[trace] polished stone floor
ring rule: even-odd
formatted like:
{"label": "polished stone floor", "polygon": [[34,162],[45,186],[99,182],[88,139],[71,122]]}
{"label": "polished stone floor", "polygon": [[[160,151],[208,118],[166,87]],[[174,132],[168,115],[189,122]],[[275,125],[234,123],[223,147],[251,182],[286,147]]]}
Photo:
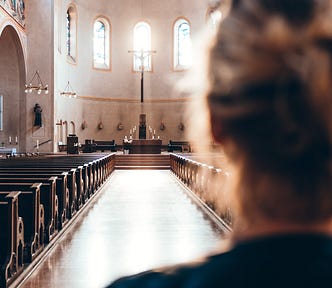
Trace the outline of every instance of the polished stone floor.
{"label": "polished stone floor", "polygon": [[121,170],[115,171],[88,208],[82,214],[76,222],[49,253],[45,260],[20,287],[27,288],[51,288],[56,287],[67,288],[103,287],[120,276],[134,273],[151,268],[191,260],[210,252],[214,250],[220,243],[221,232],[207,216],[196,206],[169,170]]}

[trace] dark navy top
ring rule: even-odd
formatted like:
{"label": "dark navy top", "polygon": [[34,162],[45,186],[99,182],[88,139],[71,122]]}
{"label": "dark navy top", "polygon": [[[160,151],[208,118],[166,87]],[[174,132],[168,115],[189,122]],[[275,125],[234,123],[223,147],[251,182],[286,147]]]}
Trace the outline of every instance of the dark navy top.
{"label": "dark navy top", "polygon": [[332,237],[316,234],[284,235],[262,238],[239,243],[227,252],[218,254],[208,257],[202,262],[191,263],[148,271],[132,276],[122,278],[111,284],[108,288],[197,288],[220,287],[235,287],[258,288],[262,287],[283,288],[332,287]]}

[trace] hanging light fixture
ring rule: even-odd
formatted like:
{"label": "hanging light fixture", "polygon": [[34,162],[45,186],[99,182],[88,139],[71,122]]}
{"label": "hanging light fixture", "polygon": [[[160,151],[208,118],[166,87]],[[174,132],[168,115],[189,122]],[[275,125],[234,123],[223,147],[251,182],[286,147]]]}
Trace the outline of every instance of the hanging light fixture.
{"label": "hanging light fixture", "polygon": [[73,91],[73,88],[71,86],[69,81],[68,81],[66,86],[64,90],[64,91],[61,92],[60,95],[66,96],[70,98],[75,98],[77,97],[77,93]]}
{"label": "hanging light fixture", "polygon": [[[25,84],[25,93],[32,93],[33,91],[37,91],[38,94],[41,94],[42,90],[46,94],[50,93],[49,92],[47,83],[45,86],[43,83],[40,76],[38,71],[37,70],[29,83],[30,84]],[[35,80],[35,84],[34,82]]]}

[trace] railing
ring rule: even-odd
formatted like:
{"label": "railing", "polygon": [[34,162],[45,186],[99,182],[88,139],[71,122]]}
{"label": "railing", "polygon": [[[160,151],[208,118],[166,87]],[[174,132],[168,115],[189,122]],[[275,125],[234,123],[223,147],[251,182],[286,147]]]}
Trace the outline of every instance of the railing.
{"label": "railing", "polygon": [[44,141],[33,146],[33,148],[39,148],[39,147],[48,143],[52,141],[52,139],[47,139],[49,140]]}

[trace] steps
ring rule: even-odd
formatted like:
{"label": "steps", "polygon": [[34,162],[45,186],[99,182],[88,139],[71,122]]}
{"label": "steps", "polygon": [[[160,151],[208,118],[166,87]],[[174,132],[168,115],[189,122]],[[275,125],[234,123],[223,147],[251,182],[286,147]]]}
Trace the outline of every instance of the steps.
{"label": "steps", "polygon": [[169,170],[170,168],[170,155],[166,154],[133,154],[125,155],[117,154],[115,158],[115,169],[140,169]]}

